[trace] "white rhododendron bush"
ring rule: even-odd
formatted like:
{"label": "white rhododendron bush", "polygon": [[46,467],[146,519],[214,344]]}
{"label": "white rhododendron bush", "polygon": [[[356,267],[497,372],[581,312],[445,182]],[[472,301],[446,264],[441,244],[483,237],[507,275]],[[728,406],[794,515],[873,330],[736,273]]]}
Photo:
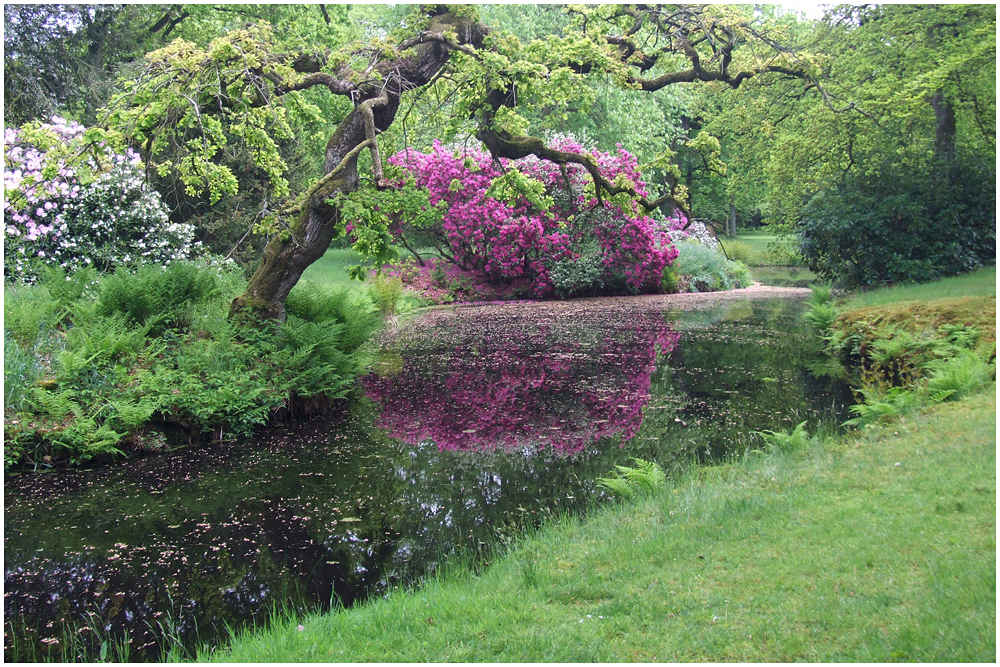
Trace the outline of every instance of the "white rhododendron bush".
{"label": "white rhododendron bush", "polygon": [[69,272],[88,266],[104,272],[119,266],[142,263],[165,263],[190,256],[195,247],[193,225],[170,223],[166,207],[156,192],[146,184],[139,156],[129,148],[120,153],[112,149],[99,131],[90,131],[76,123],[54,116],[49,123],[31,123],[19,129],[4,129],[4,275],[31,282],[44,266],[59,266]]}

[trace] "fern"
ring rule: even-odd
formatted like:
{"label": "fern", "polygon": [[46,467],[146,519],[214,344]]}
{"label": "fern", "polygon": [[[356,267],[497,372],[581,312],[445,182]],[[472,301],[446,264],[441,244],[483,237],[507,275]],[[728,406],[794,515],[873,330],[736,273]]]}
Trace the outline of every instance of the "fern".
{"label": "fern", "polygon": [[778,451],[791,451],[801,449],[812,443],[813,441],[806,428],[807,421],[803,421],[796,426],[791,433],[786,433],[771,431],[770,430],[757,432],[763,439],[768,450],[773,452]]}
{"label": "fern", "polygon": [[984,386],[995,379],[996,366],[986,362],[972,352],[965,350],[959,350],[957,355],[953,357],[928,363],[927,368],[929,372],[927,383],[927,388],[932,391],[939,392],[950,392],[947,397],[960,397]]}
{"label": "fern", "polygon": [[640,493],[648,493],[664,486],[666,479],[665,473],[658,464],[633,457],[634,467],[615,465],[616,470],[612,471],[613,477],[598,478],[598,484],[615,494],[627,498],[631,498]]}
{"label": "fern", "polygon": [[802,316],[822,338],[828,336],[838,314],[838,311],[833,301],[832,294],[832,287],[828,284],[810,285],[811,294],[807,301],[807,309]]}

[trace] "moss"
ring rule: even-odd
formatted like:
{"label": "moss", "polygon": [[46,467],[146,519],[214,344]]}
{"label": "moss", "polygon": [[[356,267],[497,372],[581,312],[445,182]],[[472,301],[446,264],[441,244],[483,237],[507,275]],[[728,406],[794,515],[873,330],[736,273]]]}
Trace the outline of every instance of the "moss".
{"label": "moss", "polygon": [[837,318],[835,328],[848,335],[865,330],[870,331],[879,330],[892,325],[915,335],[935,331],[944,324],[975,326],[980,332],[982,342],[996,345],[996,297],[981,296],[939,299],[925,302],[912,301],[861,308],[841,313]]}

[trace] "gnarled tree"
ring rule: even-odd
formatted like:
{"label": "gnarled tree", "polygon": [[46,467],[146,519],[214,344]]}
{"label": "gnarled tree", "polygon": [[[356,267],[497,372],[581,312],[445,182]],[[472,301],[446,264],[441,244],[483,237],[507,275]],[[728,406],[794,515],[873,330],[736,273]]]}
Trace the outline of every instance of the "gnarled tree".
{"label": "gnarled tree", "polygon": [[[593,178],[596,197],[629,197],[649,211],[667,201],[683,208],[685,196],[676,174],[660,197],[637,197],[634,183],[604,179],[593,156],[556,150],[526,131],[530,124],[517,111],[536,105],[586,105],[581,84],[585,76],[605,75],[638,94],[676,84],[715,81],[734,87],[758,75],[808,79],[812,66],[803,55],[781,45],[781,28],[750,14],[728,7],[694,5],[576,6],[564,10],[573,14],[573,31],[524,44],[510,35],[483,25],[472,6],[421,6],[407,23],[407,33],[327,53],[277,53],[269,25],[259,23],[217,39],[206,49],[181,40],[148,55],[144,69],[109,106],[107,122],[142,148],[149,165],[164,174],[173,169],[193,192],[208,190],[213,198],[236,194],[236,180],[226,164],[226,151],[237,140],[255,155],[256,166],[270,178],[273,200],[282,202],[264,212],[260,228],[273,235],[244,295],[233,301],[232,314],[250,311],[259,317],[283,318],[285,299],[305,268],[322,256],[332,240],[343,233],[346,222],[337,199],[363,186],[358,159],[366,150],[371,158],[370,188],[392,187],[384,177],[379,135],[394,123],[405,93],[430,86],[452,86],[445,96],[453,115],[474,124],[472,132],[496,158],[521,158],[531,155],[560,164],[580,163]],[[318,88],[350,99],[354,107],[339,123],[326,145],[324,174],[302,193],[290,198],[275,139],[290,136],[289,115],[319,116],[301,92]],[[375,225],[355,231],[357,249],[379,260],[391,255],[391,238],[385,228]],[[657,159],[669,166],[669,152]]]}

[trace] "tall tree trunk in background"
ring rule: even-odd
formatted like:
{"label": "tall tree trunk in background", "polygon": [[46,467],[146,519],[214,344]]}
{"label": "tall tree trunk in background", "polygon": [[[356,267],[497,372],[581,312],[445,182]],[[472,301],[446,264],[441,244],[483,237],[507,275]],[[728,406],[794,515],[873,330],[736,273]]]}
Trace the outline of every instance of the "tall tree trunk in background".
{"label": "tall tree trunk in background", "polygon": [[945,97],[942,90],[938,89],[930,99],[930,103],[935,113],[936,125],[935,151],[938,156],[944,158],[954,158],[956,150],[956,125],[954,109],[950,103]]}
{"label": "tall tree trunk in background", "polygon": [[729,217],[727,231],[728,235],[735,238],[737,233],[736,209],[733,197],[730,196],[729,201]]}

